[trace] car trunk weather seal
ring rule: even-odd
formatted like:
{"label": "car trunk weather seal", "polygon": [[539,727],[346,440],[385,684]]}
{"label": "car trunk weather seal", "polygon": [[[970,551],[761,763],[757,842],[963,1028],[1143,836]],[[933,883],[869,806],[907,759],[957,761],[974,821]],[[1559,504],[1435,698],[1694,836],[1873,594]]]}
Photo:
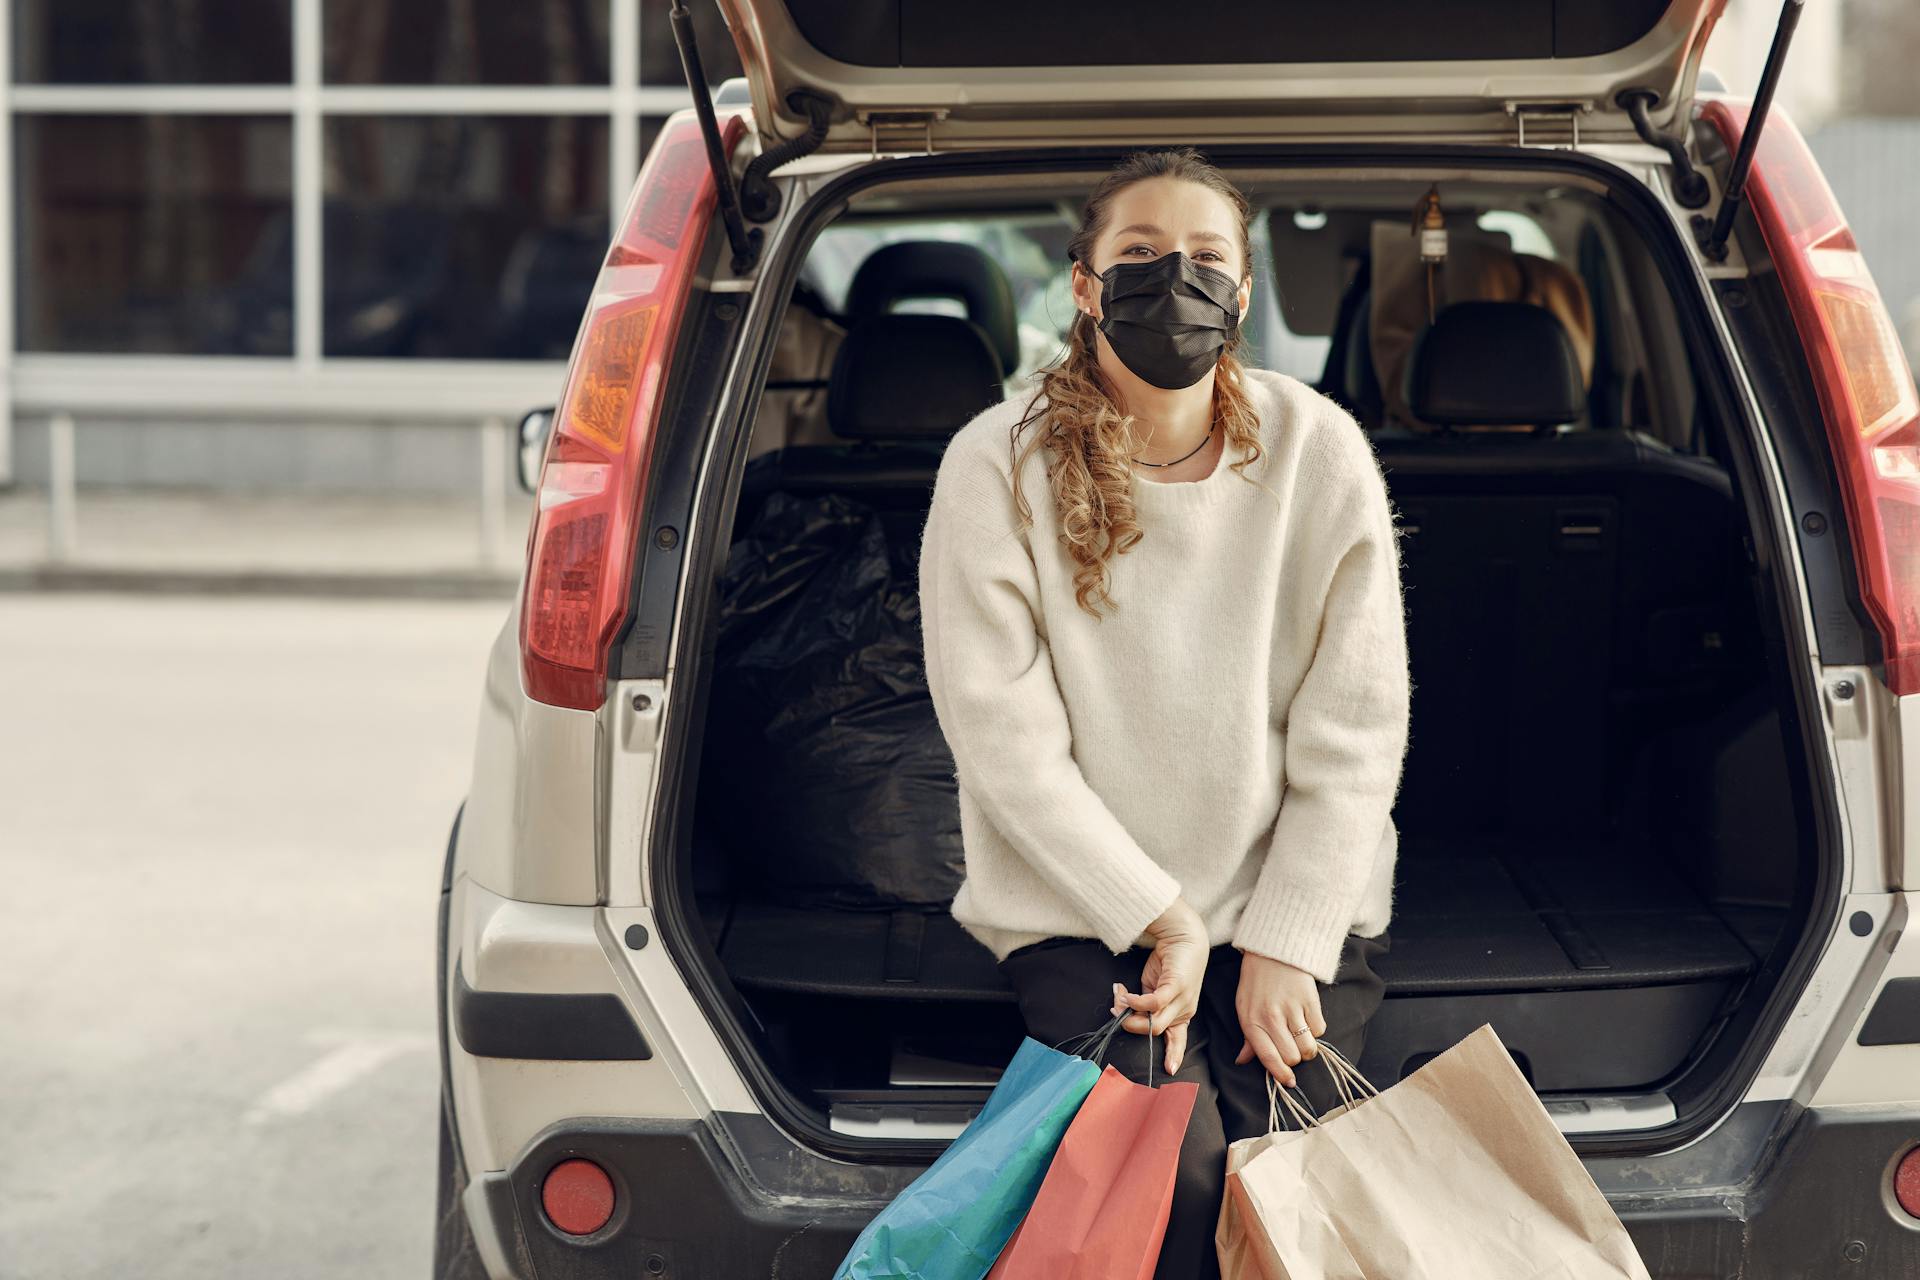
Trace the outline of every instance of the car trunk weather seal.
{"label": "car trunk weather seal", "polygon": [[[818,1113],[800,1102],[753,1046],[746,1002],[726,976],[711,942],[690,916],[691,794],[711,672],[708,598],[692,584],[711,584],[727,549],[719,535],[730,528],[752,410],[771,361],[778,320],[814,235],[859,191],[888,182],[935,177],[976,178],[1081,170],[1103,173],[1125,153],[1118,148],[1078,147],[899,158],[860,165],[828,182],[771,238],[730,385],[709,429],[724,433],[707,475],[658,479],[686,506],[650,514],[649,524],[673,524],[694,533],[683,544],[686,604],[671,616],[636,617],[632,629],[670,628],[671,640],[652,651],[685,693],[671,700],[662,760],[652,877],[660,936],[769,1120],[795,1141],[827,1156],[859,1162],[926,1163],[943,1147],[937,1141],[857,1138],[829,1130]],[[1597,157],[1477,146],[1370,144],[1344,146],[1229,144],[1210,148],[1210,158],[1224,169],[1301,167],[1367,169],[1466,167],[1571,173],[1597,180],[1613,194],[1668,283],[1706,395],[1736,444],[1738,494],[1781,551],[1762,559],[1777,610],[1762,623],[1792,633],[1800,625],[1784,549],[1792,545],[1767,502],[1756,500],[1755,428],[1706,309],[1706,296],[1678,242],[1681,231],[1639,182]],[[1640,1133],[1571,1138],[1582,1155],[1656,1155],[1694,1140],[1733,1108],[1800,993],[1818,955],[1819,921],[1830,919],[1838,903],[1840,838],[1829,761],[1807,734],[1814,674],[1804,645],[1786,644],[1777,647],[1786,662],[1801,753],[1788,753],[1811,806],[1816,863],[1812,899],[1800,933],[1745,1041],[1673,1124]],[[700,449],[677,450],[681,465],[698,465]],[[673,593],[648,593],[657,610]],[[665,675],[633,668],[623,676]]]}

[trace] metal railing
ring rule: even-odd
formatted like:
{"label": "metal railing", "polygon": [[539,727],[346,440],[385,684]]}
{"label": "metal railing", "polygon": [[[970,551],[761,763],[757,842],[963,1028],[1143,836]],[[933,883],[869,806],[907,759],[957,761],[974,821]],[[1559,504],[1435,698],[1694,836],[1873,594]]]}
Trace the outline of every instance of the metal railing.
{"label": "metal railing", "polygon": [[282,363],[223,358],[117,358],[38,356],[17,358],[11,369],[13,418],[16,429],[23,415],[47,415],[48,445],[47,561],[58,566],[76,558],[82,536],[76,439],[86,414],[123,422],[140,419],[171,422],[257,421],[282,423],[290,430],[304,424],[398,422],[466,428],[476,456],[475,565],[489,569],[507,567],[500,550],[506,534],[509,472],[518,445],[509,427],[524,409],[550,403],[566,372],[563,364],[508,365],[443,362],[364,362],[357,367],[308,370]]}

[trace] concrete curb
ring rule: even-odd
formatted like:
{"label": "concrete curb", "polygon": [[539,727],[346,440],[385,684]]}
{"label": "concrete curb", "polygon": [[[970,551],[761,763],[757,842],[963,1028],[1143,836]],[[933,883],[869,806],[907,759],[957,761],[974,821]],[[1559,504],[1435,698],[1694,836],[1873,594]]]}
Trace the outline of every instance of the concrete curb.
{"label": "concrete curb", "polygon": [[337,571],[181,569],[41,564],[0,568],[0,592],[118,592],[160,594],[269,595],[313,598],[438,599],[448,600],[511,599],[518,582],[517,574],[472,570],[378,572],[374,571]]}

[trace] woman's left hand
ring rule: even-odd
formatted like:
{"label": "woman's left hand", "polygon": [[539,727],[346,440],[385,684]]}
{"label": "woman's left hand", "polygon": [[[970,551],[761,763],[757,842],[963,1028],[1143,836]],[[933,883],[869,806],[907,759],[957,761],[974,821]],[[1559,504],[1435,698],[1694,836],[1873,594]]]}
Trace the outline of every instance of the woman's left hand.
{"label": "woman's left hand", "polygon": [[1244,951],[1235,1007],[1246,1040],[1234,1061],[1243,1065],[1257,1056],[1270,1074],[1286,1087],[1295,1084],[1294,1065],[1317,1055],[1316,1039],[1326,1031],[1316,978],[1305,971],[1283,961]]}

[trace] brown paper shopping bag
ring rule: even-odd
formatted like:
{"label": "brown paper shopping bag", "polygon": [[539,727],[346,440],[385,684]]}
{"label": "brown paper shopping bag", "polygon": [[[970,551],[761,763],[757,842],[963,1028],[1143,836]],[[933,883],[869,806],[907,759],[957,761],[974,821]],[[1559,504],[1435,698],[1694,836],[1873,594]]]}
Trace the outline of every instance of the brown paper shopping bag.
{"label": "brown paper shopping bag", "polygon": [[1218,1232],[1224,1274],[1237,1280],[1627,1280],[1648,1280],[1648,1274],[1628,1234],[1488,1024],[1387,1090],[1376,1090],[1327,1044],[1319,1046],[1327,1065],[1354,1090],[1355,1101],[1317,1120],[1303,1114],[1304,1129],[1278,1132],[1242,1145],[1238,1164],[1230,1152],[1227,1198]]}
{"label": "brown paper shopping bag", "polygon": [[[1232,1187],[1246,1163],[1276,1145],[1300,1136],[1311,1124],[1328,1121],[1359,1100],[1348,1076],[1336,1070],[1332,1078],[1344,1102],[1315,1118],[1305,1104],[1284,1093],[1270,1075],[1266,1082],[1269,1102],[1268,1133],[1231,1143],[1227,1155],[1227,1186],[1216,1227],[1216,1249],[1222,1280],[1289,1280],[1288,1274],[1261,1231],[1250,1231]],[[1298,1127],[1282,1128],[1281,1102]]]}

